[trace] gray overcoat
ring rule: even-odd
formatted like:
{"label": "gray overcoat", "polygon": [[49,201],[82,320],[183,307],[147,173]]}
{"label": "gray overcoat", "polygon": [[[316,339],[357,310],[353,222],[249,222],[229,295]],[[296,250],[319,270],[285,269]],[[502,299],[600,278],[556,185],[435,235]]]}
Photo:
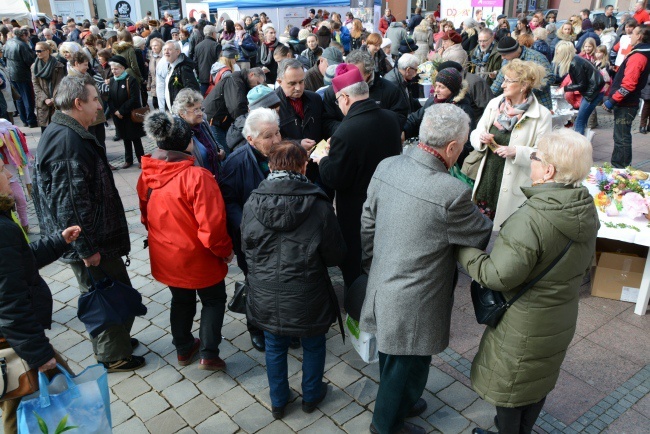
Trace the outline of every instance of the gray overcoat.
{"label": "gray overcoat", "polygon": [[369,276],[366,296],[361,314],[360,329],[375,334],[379,351],[386,354],[427,356],[439,353],[448,346],[456,266],[454,246],[470,246],[483,249],[487,246],[493,225],[471,201],[471,191],[467,185],[450,175],[441,161],[434,156],[416,147],[406,154],[386,159],[379,164],[370,183],[361,219],[361,237],[363,253],[363,269]]}

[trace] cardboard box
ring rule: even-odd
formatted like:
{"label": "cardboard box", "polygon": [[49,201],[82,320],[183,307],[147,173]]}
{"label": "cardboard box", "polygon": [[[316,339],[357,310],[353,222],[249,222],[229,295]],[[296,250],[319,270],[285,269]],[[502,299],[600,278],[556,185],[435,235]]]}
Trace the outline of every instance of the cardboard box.
{"label": "cardboard box", "polygon": [[591,294],[594,296],[636,303],[646,261],[646,258],[617,253],[602,252],[599,257],[592,285]]}

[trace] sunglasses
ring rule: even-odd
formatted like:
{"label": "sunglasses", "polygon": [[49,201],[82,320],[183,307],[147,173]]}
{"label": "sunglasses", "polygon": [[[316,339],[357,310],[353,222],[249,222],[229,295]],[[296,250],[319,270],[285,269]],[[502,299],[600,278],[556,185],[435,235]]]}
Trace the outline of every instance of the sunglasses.
{"label": "sunglasses", "polygon": [[538,161],[539,162],[543,162],[541,161],[543,160],[538,157],[536,152],[535,151],[530,154],[530,160]]}
{"label": "sunglasses", "polygon": [[35,50],[35,54],[36,52],[38,54],[43,52],[47,50]]}

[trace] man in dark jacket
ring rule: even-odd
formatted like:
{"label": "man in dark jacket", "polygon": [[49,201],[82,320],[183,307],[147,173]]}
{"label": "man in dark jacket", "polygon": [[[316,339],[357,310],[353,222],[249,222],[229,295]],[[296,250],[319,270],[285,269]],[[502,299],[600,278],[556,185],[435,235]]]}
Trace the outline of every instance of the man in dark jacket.
{"label": "man in dark jacket", "polygon": [[[130,248],[129,234],[123,206],[112,176],[105,150],[88,130],[102,107],[93,79],[88,76],[78,77],[64,77],[58,88],[54,103],[60,110],[54,114],[38,145],[34,185],[35,203],[42,233],[50,235],[58,233],[62,227],[77,225],[82,228],[81,237],[72,243],[72,250],[65,254],[61,260],[70,264],[78,282],[81,292],[87,292],[92,286],[90,275],[96,280],[104,279],[106,272],[112,279],[131,286],[130,280],[122,256],[128,255]],[[133,346],[138,343],[130,337],[133,318],[120,325],[115,325],[91,339],[95,356],[111,372],[131,371],[145,365],[144,357],[132,355]]]}
{"label": "man in dark jacket", "polygon": [[368,85],[357,67],[351,64],[342,64],[337,67],[337,75],[333,80],[331,88],[335,95],[335,100],[345,117],[331,137],[329,155],[320,159],[315,159],[319,165],[322,182],[328,187],[336,190],[336,200],[337,218],[341,227],[348,249],[346,256],[341,266],[345,287],[349,288],[361,273],[361,259],[360,220],[367,189],[375,169],[381,160],[401,153],[401,125],[397,115],[389,110],[381,109],[377,103],[369,98]]}
{"label": "man in dark jacket", "polygon": [[[377,76],[374,72],[374,61],[371,55],[367,51],[359,50],[354,50],[347,56],[346,61],[357,66],[369,87],[369,95],[370,99],[375,101],[380,108],[389,110],[396,113],[401,127],[405,124],[408,113],[408,106],[404,100],[400,91],[397,87],[383,78]],[[323,120],[324,136],[328,137],[332,136],[342,121],[344,116],[336,102],[335,94],[331,86],[325,90],[323,101],[324,107]]]}
{"label": "man in dark jacket", "polygon": [[198,73],[201,95],[205,95],[210,83],[210,71],[212,66],[219,58],[221,51],[221,44],[218,43],[216,39],[217,35],[215,26],[208,25],[204,27],[205,39],[197,44],[194,51],[194,55],[193,59],[198,68]]}
{"label": "man in dark jacket", "polygon": [[314,92],[324,86],[324,78],[327,68],[332,65],[337,65],[343,62],[343,57],[341,52],[338,48],[332,47],[327,47],[323,52],[316,64],[305,73],[305,89]]}
{"label": "man in dark jacket", "polygon": [[200,89],[199,83],[196,77],[195,72],[196,67],[193,61],[182,54],[180,44],[176,41],[167,41],[163,48],[163,56],[167,62],[168,72],[165,81],[165,93],[166,109],[170,111],[177,94],[184,88],[190,88],[199,91]]}
{"label": "man in dark jacket", "polygon": [[615,120],[613,134],[614,146],[611,163],[614,168],[624,168],[630,165],[632,161],[632,142],[631,127],[639,108],[639,102],[642,89],[646,86],[650,70],[650,27],[635,27],[630,37],[633,49],[627,56],[619,68],[612,82],[608,95],[605,99],[603,106],[607,111],[613,111]]}
{"label": "man in dark jacket", "polygon": [[14,37],[8,40],[4,48],[3,55],[6,60],[8,73],[12,84],[20,94],[21,98],[17,102],[19,114],[24,127],[34,128],[38,126],[35,111],[35,100],[32,80],[31,67],[36,58],[35,54],[29,45],[29,30],[17,28],[13,30]]}
{"label": "man in dark jacket", "polygon": [[410,18],[409,22],[407,27],[410,33],[412,34],[414,30],[421,22],[424,18],[421,14],[421,8],[417,7],[414,12],[415,12]]}
{"label": "man in dark jacket", "polygon": [[227,150],[226,136],[228,129],[235,119],[248,112],[248,103],[246,96],[249,90],[260,84],[265,83],[265,74],[261,68],[251,68],[253,69],[235,72],[219,81],[202,103],[207,117],[207,120],[216,136],[219,144]]}
{"label": "man in dark jacket", "polygon": [[418,100],[418,86],[417,81],[412,82],[417,75],[417,70],[420,62],[417,57],[409,53],[404,53],[398,60],[394,68],[383,77],[396,86],[397,86],[401,93],[403,99],[406,103],[408,107],[408,112],[409,116],[414,111],[418,110],[421,106]]}
{"label": "man in dark jacket", "polygon": [[146,48],[149,49],[150,45],[150,41],[155,38],[158,38],[162,40],[162,35],[159,29],[159,24],[158,20],[150,20],[148,24],[151,30],[151,33],[147,36],[145,44]]}
{"label": "man in dark jacket", "polygon": [[[205,31],[205,27],[209,24],[205,19],[200,19],[199,21],[194,23],[194,26],[191,33],[188,41],[189,47],[189,51],[188,53],[190,58],[195,59],[196,55],[196,47],[204,40],[207,35]],[[217,30],[216,26],[214,32],[216,37]]]}
{"label": "man in dark jacket", "polygon": [[174,27],[173,24],[173,19],[171,15],[167,12],[165,12],[164,16],[164,20],[160,30],[160,32],[162,36],[163,41],[166,42],[172,39],[172,37],[171,32]]}
{"label": "man in dark jacket", "polygon": [[582,52],[582,46],[587,38],[593,38],[596,42],[596,47],[601,45],[600,35],[605,27],[604,23],[602,21],[596,20],[591,28],[585,30],[580,38],[576,44],[576,48],[577,52]]}

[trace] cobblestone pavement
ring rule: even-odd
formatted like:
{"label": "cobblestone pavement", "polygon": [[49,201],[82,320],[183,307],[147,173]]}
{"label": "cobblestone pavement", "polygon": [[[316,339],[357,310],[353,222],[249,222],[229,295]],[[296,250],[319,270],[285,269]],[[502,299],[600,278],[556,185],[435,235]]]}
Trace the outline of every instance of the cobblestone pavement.
{"label": "cobblestone pavement", "polygon": [[[135,167],[115,172],[116,182],[126,208],[132,243],[130,274],[134,286],[141,292],[148,311],[147,316],[136,318],[132,334],[142,343],[134,353],[146,357],[147,366],[132,373],[109,374],[114,433],[208,433],[212,434],[251,433],[367,433],[378,388],[378,364],[364,364],[348,341],[344,344],[335,326],[328,333],[325,379],[329,384],[329,395],[314,413],[305,415],[300,409],[301,350],[289,350],[289,371],[292,396],[284,420],[276,421],[271,417],[264,354],[253,350],[243,316],[226,312],[221,353],[228,366],[225,372],[198,371],[196,363],[186,367],[179,367],[171,340],[169,314],[170,294],[166,287],[152,279],[147,249],[143,249],[144,229],[140,223],[135,186],[139,171]],[[648,433],[650,423],[650,316],[635,316],[632,304],[589,296],[589,282],[581,288],[580,311],[576,335],[570,347],[556,388],[549,396],[534,431],[553,433]],[[433,359],[424,395],[429,407],[422,416],[412,421],[430,432],[470,433],[473,427],[493,428],[494,407],[482,401],[470,387],[469,370],[484,328],[475,322],[469,292],[469,279],[462,274],[455,296],[450,347]],[[83,325],[76,317],[78,291],[76,281],[70,267],[56,261],[40,271],[54,294],[54,324],[48,334],[55,348],[63,354],[77,373],[96,362]],[[611,153],[611,117],[599,112],[601,127],[593,139],[596,161],[607,161]],[[649,137],[634,133],[634,164],[650,169]],[[108,154],[114,165],[122,162],[123,144],[108,140]],[[243,278],[239,268],[231,267],[226,279],[228,295],[232,296],[235,281]],[[36,129],[25,129],[31,148],[34,152],[41,132]],[[31,237],[38,237],[38,224],[30,202]],[[339,272],[333,270],[335,288],[341,297],[342,284]],[[145,140],[145,149],[152,150],[153,144]],[[107,137],[112,137],[114,131],[108,128]]]}

